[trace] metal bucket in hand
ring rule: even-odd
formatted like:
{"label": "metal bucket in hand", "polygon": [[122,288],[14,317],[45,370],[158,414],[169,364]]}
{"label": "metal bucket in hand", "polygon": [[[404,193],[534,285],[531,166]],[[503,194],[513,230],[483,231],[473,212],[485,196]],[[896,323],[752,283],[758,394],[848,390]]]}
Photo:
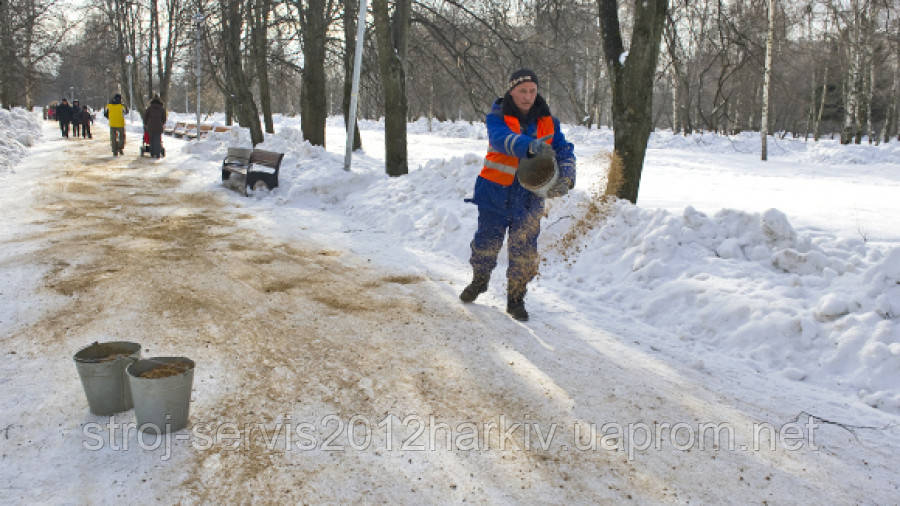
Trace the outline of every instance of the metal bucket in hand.
{"label": "metal bucket in hand", "polygon": [[520,184],[522,186],[536,195],[542,198],[547,198],[547,192],[554,186],[558,179],[559,175],[559,170],[555,157],[549,154],[539,155],[532,158],[524,158],[520,160],[518,169],[516,174]]}

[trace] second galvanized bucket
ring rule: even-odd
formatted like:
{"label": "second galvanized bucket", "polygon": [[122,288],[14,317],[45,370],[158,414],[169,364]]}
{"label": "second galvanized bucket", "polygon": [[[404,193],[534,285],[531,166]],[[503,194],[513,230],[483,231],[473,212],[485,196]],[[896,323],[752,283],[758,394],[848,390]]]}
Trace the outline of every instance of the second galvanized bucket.
{"label": "second galvanized bucket", "polygon": [[96,342],[78,351],[73,357],[86,395],[91,413],[104,416],[132,409],[132,398],[125,374],[125,368],[140,357],[141,344],[131,342],[117,341],[101,343]]}
{"label": "second galvanized bucket", "polygon": [[134,407],[136,422],[139,430],[160,434],[177,431],[186,426],[189,418],[189,407],[195,362],[184,357],[155,357],[136,361],[126,369],[131,390],[134,400]]}

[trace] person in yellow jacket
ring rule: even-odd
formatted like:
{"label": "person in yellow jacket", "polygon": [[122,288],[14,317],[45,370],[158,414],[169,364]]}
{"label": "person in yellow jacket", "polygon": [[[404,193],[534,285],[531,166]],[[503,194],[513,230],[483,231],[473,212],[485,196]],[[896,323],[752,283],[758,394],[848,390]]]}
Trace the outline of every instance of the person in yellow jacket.
{"label": "person in yellow jacket", "polygon": [[121,94],[115,94],[111,102],[107,105],[103,115],[109,119],[111,149],[114,156],[124,155],[125,137],[125,115],[129,112],[127,107],[123,104]]}

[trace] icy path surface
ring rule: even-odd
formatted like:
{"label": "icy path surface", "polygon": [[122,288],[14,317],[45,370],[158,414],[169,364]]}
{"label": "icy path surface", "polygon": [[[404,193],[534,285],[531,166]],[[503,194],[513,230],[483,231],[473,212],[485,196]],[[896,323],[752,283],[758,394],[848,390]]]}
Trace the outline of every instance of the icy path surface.
{"label": "icy path surface", "polygon": [[[3,453],[0,475],[5,502],[108,502],[139,497],[148,502],[397,502],[414,504],[470,501],[503,503],[686,502],[725,503],[803,501],[835,503],[896,503],[899,437],[888,413],[869,413],[865,424],[842,418],[843,427],[811,418],[780,389],[780,380],[750,374],[728,377],[712,363],[702,367],[666,361],[640,341],[655,330],[602,308],[582,317],[558,303],[558,316],[522,325],[506,317],[495,300],[462,306],[447,279],[373,261],[322,239],[342,237],[341,225],[307,210],[248,210],[225,191],[200,193],[179,189],[183,173],[172,162],[108,156],[103,135],[91,142],[46,141],[0,186],[0,210],[8,219],[0,228],[0,265],[4,310],[0,402],[2,407]],[[132,411],[110,418],[89,415],[71,355],[92,340],[113,338],[141,342],[146,356],[185,355],[197,361],[189,427],[164,441],[134,435]],[[295,213],[296,237],[289,240],[266,232],[278,213]],[[171,153],[179,141],[166,139]]]}

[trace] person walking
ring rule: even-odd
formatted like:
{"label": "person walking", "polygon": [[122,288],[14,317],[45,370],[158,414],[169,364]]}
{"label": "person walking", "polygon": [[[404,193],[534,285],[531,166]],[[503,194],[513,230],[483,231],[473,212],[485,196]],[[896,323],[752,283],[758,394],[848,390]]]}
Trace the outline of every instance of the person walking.
{"label": "person walking", "polygon": [[112,151],[114,156],[124,155],[125,137],[125,115],[129,112],[127,107],[123,104],[121,94],[115,94],[111,101],[106,107],[103,115],[109,119],[110,135],[110,142]]}
{"label": "person walking", "polygon": [[158,95],[154,95],[150,102],[149,106],[144,113],[144,131],[149,135],[150,153],[152,158],[160,158],[161,154],[161,138],[166,120],[167,116],[166,110],[161,99]]}
{"label": "person walking", "polygon": [[80,126],[82,122],[81,119],[82,108],[80,105],[79,100],[75,99],[72,103],[72,115],[71,120],[73,137],[77,139],[80,134]]}
{"label": "person walking", "polygon": [[92,138],[91,128],[91,124],[94,120],[93,115],[90,110],[88,106],[83,106],[80,120],[81,122],[81,130],[83,138]]}
{"label": "person walking", "polygon": [[489,139],[489,145],[483,168],[476,179],[473,198],[465,200],[478,205],[478,226],[471,243],[470,263],[473,269],[473,279],[459,296],[463,302],[470,303],[487,290],[492,270],[496,265],[499,252],[508,232],[507,311],[515,320],[527,321],[529,317],[524,305],[527,283],[537,275],[539,266],[537,244],[545,199],[520,185],[517,175],[520,160],[537,156],[555,157],[559,172],[557,181],[546,193],[547,198],[555,198],[566,194],[575,184],[575,159],[573,145],[566,141],[557,118],[552,116],[548,104],[538,92],[538,76],[530,69],[521,69],[512,73],[506,87],[506,93],[495,101],[485,120]]}
{"label": "person walking", "polygon": [[68,138],[69,131],[69,127],[72,117],[72,110],[66,98],[62,98],[59,105],[56,106],[56,118],[59,123],[62,137]]}

